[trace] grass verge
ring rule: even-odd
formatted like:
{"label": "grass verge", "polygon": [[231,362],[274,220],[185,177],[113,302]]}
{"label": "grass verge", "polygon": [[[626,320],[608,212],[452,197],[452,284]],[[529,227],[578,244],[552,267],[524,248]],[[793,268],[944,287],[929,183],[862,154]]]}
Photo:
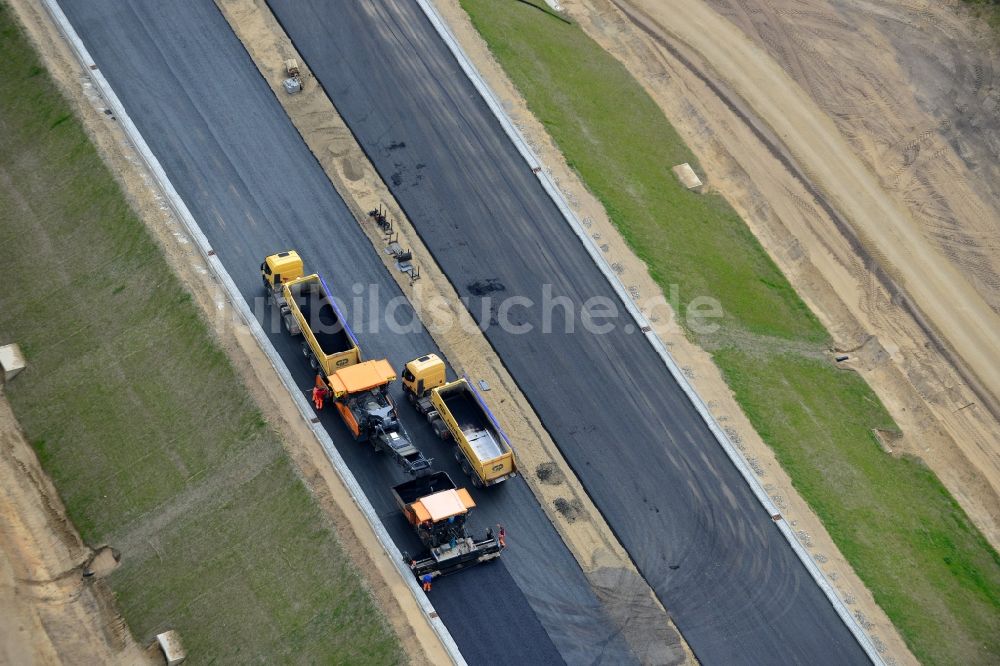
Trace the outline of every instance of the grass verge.
{"label": "grass verge", "polygon": [[140,643],[168,627],[179,629],[193,662],[397,663],[405,659],[398,643],[339,544],[331,526],[291,467],[277,435],[268,427],[192,303],[44,69],[6,6],[0,3],[0,242],[6,273],[0,288],[0,340],[20,342],[30,365],[7,390],[11,404],[85,540],[91,544],[109,543],[123,551],[123,566],[109,578],[126,618]]}
{"label": "grass verge", "polygon": [[996,36],[1000,37],[1000,0],[962,0],[965,4],[969,5],[973,13],[976,17],[986,21],[992,28]]}
{"label": "grass verge", "polygon": [[923,663],[995,663],[1000,650],[1000,559],[934,475],[920,461],[885,454],[872,429],[893,429],[893,422],[860,376],[832,368],[827,362],[781,354],[761,357],[734,349],[719,350],[714,356],[755,428],[773,448],[797,489],[808,501],[847,558]]}
{"label": "grass verge", "polygon": [[720,196],[689,193],[671,175],[672,165],[696,161],[654,102],[622,65],[574,25],[552,17],[540,0],[460,0],[473,23],[571,165],[598,199],[665,293],[676,283],[684,296],[707,295],[720,299],[726,314],[718,335],[693,337],[711,351],[744,410],[836,542],[920,660],[929,663],[996,663],[1000,655],[1000,559],[936,478],[918,461],[891,457],[876,444],[871,429],[896,429],[876,396],[858,376],[832,368],[822,354],[830,338],[738,216]]}

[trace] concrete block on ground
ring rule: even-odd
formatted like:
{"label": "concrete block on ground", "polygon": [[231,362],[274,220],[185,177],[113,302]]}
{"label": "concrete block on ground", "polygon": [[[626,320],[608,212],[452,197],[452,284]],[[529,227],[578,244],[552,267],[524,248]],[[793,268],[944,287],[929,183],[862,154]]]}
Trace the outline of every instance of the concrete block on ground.
{"label": "concrete block on ground", "polygon": [[684,186],[688,189],[697,189],[701,187],[703,183],[688,163],[683,163],[672,168],[673,172]]}
{"label": "concrete block on ground", "polygon": [[26,367],[26,362],[20,349],[17,344],[0,345],[0,370],[3,374],[4,381],[8,382],[12,379],[22,370]]}
{"label": "concrete block on ground", "polygon": [[158,634],[156,638],[165,656],[168,666],[174,666],[183,662],[186,658],[186,654],[181,643],[179,633],[173,629],[165,632]]}

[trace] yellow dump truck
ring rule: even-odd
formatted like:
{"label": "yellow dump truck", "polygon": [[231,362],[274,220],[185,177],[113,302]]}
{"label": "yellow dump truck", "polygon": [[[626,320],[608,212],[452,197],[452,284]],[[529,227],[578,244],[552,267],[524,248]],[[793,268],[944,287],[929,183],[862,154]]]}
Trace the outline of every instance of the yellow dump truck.
{"label": "yellow dump truck", "polygon": [[324,280],[317,274],[303,275],[303,262],[296,251],[287,251],[268,256],[261,265],[261,273],[264,284],[280,312],[286,328],[293,336],[301,334],[304,338],[303,353],[315,368],[328,377],[339,369],[361,362],[361,353],[357,341],[332,296]]}
{"label": "yellow dump truck", "polygon": [[444,362],[435,354],[429,354],[408,362],[402,372],[404,393],[419,412],[425,416],[442,439],[453,439],[456,445],[455,457],[476,487],[492,486],[516,475],[515,459],[509,441],[483,400],[465,377],[452,382],[446,382]]}

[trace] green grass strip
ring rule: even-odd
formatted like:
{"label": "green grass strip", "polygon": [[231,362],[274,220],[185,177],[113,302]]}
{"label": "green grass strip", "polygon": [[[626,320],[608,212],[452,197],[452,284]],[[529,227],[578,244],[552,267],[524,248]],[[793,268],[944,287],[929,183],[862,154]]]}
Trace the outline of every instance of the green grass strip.
{"label": "green grass strip", "polygon": [[988,25],[992,28],[996,36],[1000,36],[1000,0],[963,0],[963,2],[969,5],[972,9],[973,14],[978,18],[986,21]]}
{"label": "green grass strip", "polygon": [[669,169],[680,162],[697,162],[654,102],[621,64],[574,25],[554,17],[540,0],[460,0],[474,24],[569,163],[604,206],[612,220],[667,294],[672,283],[680,286],[682,303],[701,295],[718,298],[726,314],[720,334],[695,338],[713,353],[743,409],[864,582],[870,587],[917,657],[927,663],[956,664],[1000,662],[1000,559],[937,479],[919,461],[889,456],[878,446],[871,429],[897,429],[876,396],[858,375],[833,368],[822,354],[829,337],[745,225],[720,196],[690,193],[678,184]]}
{"label": "green grass strip", "polygon": [[996,664],[1000,647],[1000,558],[969,520],[935,475],[917,459],[887,455],[872,432],[874,428],[892,430],[894,423],[863,380],[854,373],[835,369],[828,362],[781,354],[762,357],[730,348],[715,353],[715,358],[756,430],[771,446],[799,493],[809,502],[840,549],[924,664]]}
{"label": "green grass strip", "polygon": [[178,628],[194,662],[398,663],[405,660],[397,641],[338,542],[331,526],[291,467],[277,435],[270,430],[191,301],[44,69],[5,5],[0,5],[0,243],[4,257],[4,276],[0,284],[0,340],[20,342],[30,365],[8,388],[8,398],[86,542],[122,548],[124,564],[108,580],[133,631],[142,643],[166,628]]}

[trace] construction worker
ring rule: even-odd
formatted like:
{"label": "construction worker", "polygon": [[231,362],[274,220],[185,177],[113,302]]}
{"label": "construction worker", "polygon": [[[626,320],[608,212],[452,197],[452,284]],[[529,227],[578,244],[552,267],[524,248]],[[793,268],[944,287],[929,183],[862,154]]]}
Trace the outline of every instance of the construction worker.
{"label": "construction worker", "polygon": [[506,536],[505,529],[502,525],[498,524],[498,538],[499,544],[502,549],[506,549],[505,536]]}
{"label": "construction worker", "polygon": [[315,386],[312,391],[312,398],[315,407],[317,411],[322,410],[324,402],[324,389],[318,386]]}
{"label": "construction worker", "polygon": [[321,377],[317,375],[314,387],[312,391],[312,399],[317,411],[322,410],[324,404],[324,400],[330,395],[330,391],[326,386]]}
{"label": "construction worker", "polygon": [[421,579],[423,591],[427,593],[431,592],[433,577],[431,573],[428,573],[423,575]]}

